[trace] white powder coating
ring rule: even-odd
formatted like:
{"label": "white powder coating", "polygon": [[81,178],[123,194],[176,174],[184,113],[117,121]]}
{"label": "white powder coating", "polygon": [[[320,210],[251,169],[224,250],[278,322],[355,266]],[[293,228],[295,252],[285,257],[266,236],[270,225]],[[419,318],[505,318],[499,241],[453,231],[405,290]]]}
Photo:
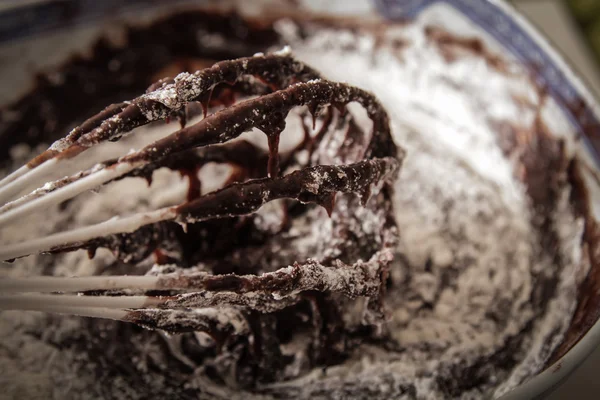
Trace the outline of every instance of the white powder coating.
{"label": "white powder coating", "polygon": [[[569,210],[566,191],[560,200],[554,223],[559,233],[564,267],[560,272],[549,258],[539,257],[539,239],[530,222],[531,212],[524,188],[515,177],[515,166],[502,155],[491,121],[504,121],[529,129],[536,112],[519,104],[514,98],[527,98],[537,105],[541,100],[526,75],[507,75],[489,66],[484,59],[468,54],[449,64],[436,45],[425,38],[424,25],[418,21],[388,32],[389,37],[405,41],[403,48],[375,47],[375,36],[336,30],[322,30],[301,40],[294,35],[295,27],[286,21],[278,25],[298,58],[320,71],[327,78],[350,83],[375,93],[389,113],[396,141],[408,152],[396,188],[395,207],[400,236],[397,261],[392,270],[393,288],[388,295],[389,329],[403,351],[395,352],[363,344],[348,361],[323,372],[320,368],[295,380],[261,388],[269,399],[269,392],[290,394],[299,398],[326,398],[325,391],[342,397],[353,387],[369,387],[377,394],[372,398],[447,398],[441,379],[456,365],[467,366],[502,349],[506,340],[520,332],[530,322],[533,326],[513,353],[519,362],[510,370],[489,370],[487,382],[462,391],[460,397],[466,399],[502,394],[539,370],[565,330],[573,310],[576,285],[586,271],[580,260],[581,221],[575,221]],[[54,384],[76,374],[69,370],[69,358],[79,357],[76,352],[63,351],[61,357],[51,355],[58,352],[45,342],[21,334],[30,327],[53,320],[57,337],[81,328],[81,319],[25,313],[0,313],[0,332],[5,346],[0,346],[0,385],[10,393],[22,393],[35,399],[53,389],[55,397],[78,392],[75,381],[67,390]],[[77,203],[70,206],[77,222],[95,222],[108,216],[173,204],[185,197],[185,184],[177,174],[162,170],[155,174],[152,188],[143,191],[146,182],[127,179],[103,189],[104,195],[86,194],[86,207],[77,209]],[[58,274],[92,275],[112,258],[104,251],[91,261],[80,252],[62,256]],[[528,301],[540,274],[559,277],[555,296],[539,315]],[[251,395],[216,386],[199,369],[190,375],[188,386],[222,398],[247,398]],[[65,222],[66,214],[49,214],[44,223],[17,230],[22,238],[47,234]],[[36,256],[17,261],[13,268],[1,270],[4,275],[40,274],[44,256]],[[24,378],[15,379],[15,370],[26,371],[38,384],[29,386]],[[122,397],[126,399],[132,388],[123,387]],[[15,347],[20,349],[18,358],[10,354]],[[116,389],[125,384],[115,381]]]}
{"label": "white powder coating", "polygon": [[[447,62],[436,43],[428,41],[422,23],[411,24],[388,32],[388,40],[401,39],[405,46],[395,49],[384,45],[375,51],[375,38],[371,35],[322,30],[305,40],[297,40],[295,25],[284,21],[278,27],[292,45],[295,56],[320,71],[326,78],[350,83],[375,93],[389,113],[395,140],[408,151],[396,188],[396,217],[400,232],[400,252],[406,256],[406,263],[392,270],[393,279],[402,286],[389,297],[392,319],[390,330],[404,351],[388,358],[388,354],[364,349],[358,352],[353,363],[328,370],[326,378],[316,375],[302,378],[303,398],[316,389],[310,386],[339,388],[341,380],[358,380],[357,386],[374,384],[376,377],[392,376],[395,384],[414,384],[416,398],[444,398],[443,388],[436,379],[438,372],[458,363],[467,366],[482,357],[490,357],[530,321],[535,320],[533,330],[516,351],[521,362],[511,371],[488,371],[492,376],[488,383],[459,394],[463,398],[479,398],[485,393],[502,394],[539,370],[551,353],[567,326],[574,306],[577,271],[586,270],[580,259],[581,221],[575,221],[570,213],[565,190],[556,214],[555,226],[559,227],[565,266],[561,273],[549,258],[539,257],[538,238],[530,223],[531,213],[523,187],[515,178],[515,165],[504,157],[490,121],[504,121],[526,129],[531,127],[536,110],[522,106],[516,99],[525,98],[540,105],[539,94],[524,72],[508,76],[490,66],[483,58],[468,53],[453,62]],[[533,273],[559,276],[557,294],[540,317],[528,300],[537,282]],[[550,126],[565,126],[560,115],[554,114]],[[504,316],[489,318],[494,312],[503,312]],[[344,378],[349,368],[353,371],[351,378]]]}

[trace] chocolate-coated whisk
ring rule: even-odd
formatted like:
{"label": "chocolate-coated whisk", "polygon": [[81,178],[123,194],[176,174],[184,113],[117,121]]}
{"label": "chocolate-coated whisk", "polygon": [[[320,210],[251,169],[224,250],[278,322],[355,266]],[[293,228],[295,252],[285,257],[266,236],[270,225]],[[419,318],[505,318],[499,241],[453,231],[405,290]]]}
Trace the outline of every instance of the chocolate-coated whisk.
{"label": "chocolate-coated whisk", "polygon": [[[151,180],[153,170],[163,167],[179,170],[195,170],[210,162],[235,165],[243,173],[220,189],[178,205],[111,219],[100,223],[0,247],[0,259],[8,260],[44,252],[58,252],[86,249],[92,256],[98,247],[110,248],[122,260],[135,262],[159,249],[165,240],[161,230],[169,220],[184,225],[238,218],[238,225],[269,202],[283,198],[323,206],[340,227],[343,236],[332,241],[331,257],[313,259],[310,254],[272,272],[240,274],[215,274],[195,268],[179,268],[174,272],[145,276],[41,277],[0,280],[0,308],[44,311],[116,319],[172,332],[203,331],[216,338],[248,334],[247,312],[271,313],[296,304],[306,293],[319,292],[351,298],[363,297],[371,299],[368,309],[381,317],[381,296],[396,234],[391,208],[389,181],[394,178],[400,166],[402,155],[392,141],[387,113],[372,94],[355,87],[322,79],[316,71],[295,59],[286,51],[221,62],[192,74],[186,73],[155,83],[146,93],[131,101],[111,105],[76,128],[26,165],[0,182],[0,228],[16,223],[25,215],[57,205],[82,193],[127,177],[142,177]],[[191,102],[201,102],[207,115],[208,105],[221,104],[222,108],[199,121],[118,159],[104,160],[91,168],[51,182],[39,181],[48,173],[100,143],[117,140],[139,126],[173,117],[186,119],[185,106]],[[295,107],[304,107],[316,119],[322,119],[321,127],[313,135],[307,125],[304,140],[289,152],[280,154],[279,143],[289,112]],[[379,227],[369,234],[377,237],[364,258],[335,257],[345,248],[358,247],[351,239],[362,235],[358,211],[362,206],[383,216]],[[364,132],[345,109],[351,101],[362,105],[372,123],[372,132]],[[268,154],[238,137],[256,127],[267,136]],[[128,252],[144,232],[151,232],[152,240],[144,241],[140,253]],[[286,201],[286,218],[301,218],[303,213],[290,209],[292,201]],[[15,198],[24,188],[33,183],[42,185],[31,193]],[[231,89],[247,99],[231,105]],[[337,193],[359,195],[341,197],[342,206],[336,207]],[[222,83],[233,85],[227,92]],[[95,296],[80,296],[91,292]]]}

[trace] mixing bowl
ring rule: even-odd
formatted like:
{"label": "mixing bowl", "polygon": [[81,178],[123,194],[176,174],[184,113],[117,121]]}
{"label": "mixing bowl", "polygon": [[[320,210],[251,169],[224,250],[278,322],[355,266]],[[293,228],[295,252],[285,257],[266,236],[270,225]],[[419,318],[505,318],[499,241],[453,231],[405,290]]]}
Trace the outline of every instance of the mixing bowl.
{"label": "mixing bowl", "polygon": [[[292,13],[342,17],[385,24],[420,19],[468,40],[465,46],[476,52],[490,51],[498,56],[520,64],[556,103],[555,115],[545,121],[548,128],[574,140],[574,150],[588,167],[583,170],[582,184],[590,197],[591,219],[587,222],[589,269],[578,286],[573,316],[567,331],[539,373],[499,397],[503,399],[527,399],[546,394],[563,381],[600,344],[600,255],[595,250],[599,236],[594,236],[600,209],[599,165],[600,137],[600,108],[584,83],[550,44],[524,17],[503,0],[434,0],[318,1],[300,0],[285,2],[236,2],[245,15],[269,17]],[[197,7],[228,8],[228,2],[173,1],[168,3],[157,1],[72,1],[3,2],[0,6],[0,78],[4,90],[0,94],[0,104],[5,105],[17,101],[35,84],[35,74],[62,64],[73,54],[87,54],[99,36],[103,35],[118,44],[122,37],[122,27],[129,24],[142,25],[175,10]],[[5,158],[8,154],[8,143],[20,142],[36,144],[44,134],[32,130],[16,141],[1,128],[10,116],[3,113],[0,122],[0,142],[4,148],[0,155]]]}

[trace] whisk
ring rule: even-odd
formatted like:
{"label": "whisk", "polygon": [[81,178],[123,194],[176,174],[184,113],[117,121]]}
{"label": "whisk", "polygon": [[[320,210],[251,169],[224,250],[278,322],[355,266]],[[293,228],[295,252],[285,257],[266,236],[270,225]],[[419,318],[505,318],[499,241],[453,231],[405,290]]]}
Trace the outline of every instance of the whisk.
{"label": "whisk", "polygon": [[[208,231],[223,223],[233,236],[258,229],[251,220],[261,207],[282,198],[283,222],[277,230],[262,230],[262,243],[292,244],[311,236],[311,245],[289,250],[295,260],[271,270],[253,268],[224,274],[196,259],[195,266],[175,258],[158,274],[156,267],[143,276],[36,277],[0,279],[0,309],[32,310],[120,320],[170,332],[204,332],[221,342],[231,336],[256,334],[249,322],[250,315],[272,313],[298,303],[310,293],[327,293],[332,298],[367,299],[365,316],[367,323],[383,318],[382,297],[398,231],[392,216],[391,184],[400,167],[403,153],[392,141],[387,113],[372,94],[351,85],[324,80],[317,71],[295,59],[287,48],[282,51],[220,62],[209,68],[161,80],[136,99],[111,105],[81,124],[36,157],[0,181],[0,229],[19,222],[22,217],[60,204],[82,193],[124,178],[146,178],[150,183],[154,171],[165,167],[175,170],[200,167],[210,162],[236,166],[241,173],[231,177],[222,188],[176,205],[114,218],[95,224],[0,246],[0,259],[7,261],[33,254],[85,250],[92,256],[98,247],[108,248],[123,261],[136,263],[163,247],[168,247],[175,231],[200,247]],[[178,117],[182,128],[136,151],[114,159],[104,160],[89,168],[48,183],[43,179],[98,144],[119,139],[142,125]],[[290,151],[279,152],[279,142],[291,109],[300,107],[303,112],[304,139]],[[322,224],[321,209],[311,204],[324,207],[334,228],[325,238],[313,229],[293,235],[289,226],[303,218],[314,224]],[[362,105],[372,123],[372,130],[364,129],[345,107],[353,101]],[[257,128],[267,137],[268,151],[240,138],[242,134]],[[204,116],[198,123],[187,126],[187,104],[201,103]],[[26,195],[19,195],[32,184],[40,186]],[[253,249],[233,249],[247,253]]]}

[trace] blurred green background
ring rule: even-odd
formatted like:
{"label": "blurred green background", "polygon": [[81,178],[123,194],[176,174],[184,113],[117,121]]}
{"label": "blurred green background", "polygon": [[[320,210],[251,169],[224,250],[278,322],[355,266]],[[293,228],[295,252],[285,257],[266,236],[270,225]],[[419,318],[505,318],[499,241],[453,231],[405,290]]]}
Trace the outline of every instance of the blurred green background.
{"label": "blurred green background", "polygon": [[568,9],[571,13],[584,36],[596,59],[596,61],[600,63],[600,0],[564,0]]}

